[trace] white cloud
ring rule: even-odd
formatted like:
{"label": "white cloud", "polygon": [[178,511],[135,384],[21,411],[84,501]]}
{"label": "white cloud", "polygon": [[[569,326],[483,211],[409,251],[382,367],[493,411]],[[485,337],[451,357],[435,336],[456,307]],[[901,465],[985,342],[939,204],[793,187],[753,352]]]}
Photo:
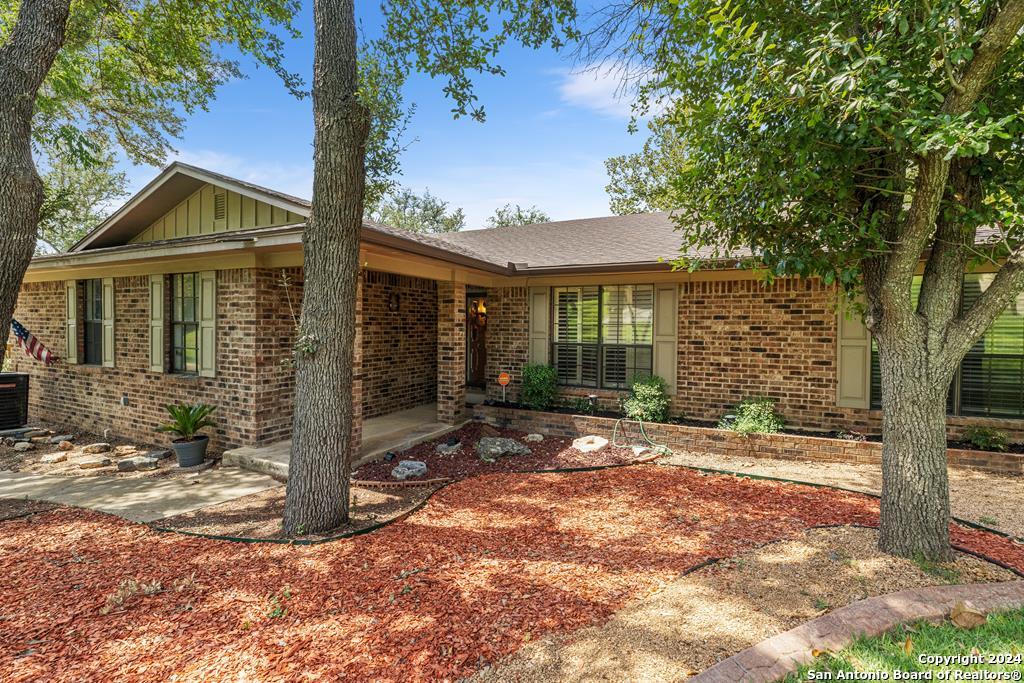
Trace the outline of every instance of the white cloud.
{"label": "white cloud", "polygon": [[607,116],[624,119],[629,119],[631,115],[631,99],[622,87],[622,74],[619,69],[594,67],[578,71],[566,71],[561,73],[561,81],[558,87],[561,100],[567,104],[592,110]]}

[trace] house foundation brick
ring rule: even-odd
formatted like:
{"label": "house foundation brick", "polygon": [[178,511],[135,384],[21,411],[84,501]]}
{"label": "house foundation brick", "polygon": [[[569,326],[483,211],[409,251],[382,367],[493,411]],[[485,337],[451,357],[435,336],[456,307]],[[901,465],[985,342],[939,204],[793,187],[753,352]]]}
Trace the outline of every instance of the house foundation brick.
{"label": "house foundation brick", "polygon": [[456,424],[466,417],[466,316],[466,287],[464,283],[448,282],[437,282],[437,409],[438,421],[447,424]]}

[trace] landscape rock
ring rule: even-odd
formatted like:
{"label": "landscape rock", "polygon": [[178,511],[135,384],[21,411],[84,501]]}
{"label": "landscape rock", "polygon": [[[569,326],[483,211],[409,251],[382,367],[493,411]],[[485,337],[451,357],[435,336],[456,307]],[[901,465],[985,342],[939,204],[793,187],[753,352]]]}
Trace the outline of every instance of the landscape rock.
{"label": "landscape rock", "polygon": [[459,452],[462,446],[461,442],[456,441],[454,444],[446,443],[437,444],[435,451],[440,455],[452,455]]}
{"label": "landscape rock", "polygon": [[74,444],[69,441],[66,440],[59,442],[57,447],[61,451],[69,451],[74,448]]}
{"label": "landscape rock", "polygon": [[598,452],[604,449],[608,446],[608,439],[595,435],[588,435],[575,439],[572,444],[572,447],[581,452],[586,453]]}
{"label": "landscape rock", "polygon": [[40,437],[46,437],[51,433],[47,430],[38,429],[34,429],[23,433],[24,438],[32,439]]}
{"label": "landscape rock", "polygon": [[632,446],[631,449],[635,457],[640,457],[646,453],[651,449],[646,446]]}
{"label": "landscape rock", "polygon": [[113,449],[110,443],[103,442],[87,445],[82,451],[87,454],[97,454],[109,452]]}
{"label": "landscape rock", "polygon": [[68,457],[68,453],[59,451],[43,455],[38,462],[45,464],[54,464],[66,461]]}
{"label": "landscape rock", "polygon": [[114,454],[120,456],[131,455],[136,454],[138,450],[135,446],[129,445],[121,445],[114,447]]}
{"label": "landscape rock", "polygon": [[26,452],[34,449],[35,447],[32,443],[23,441],[14,444],[13,449],[17,452]]}
{"label": "landscape rock", "polygon": [[129,471],[135,471],[152,470],[157,469],[160,458],[148,455],[140,455],[123,459],[117,462],[117,467],[118,471],[126,472]]}
{"label": "landscape rock", "polygon": [[4,445],[8,446],[9,447],[13,447],[17,442],[15,438],[11,437],[5,437],[3,440]]}
{"label": "landscape rock", "polygon": [[533,452],[527,446],[515,439],[499,437],[484,437],[477,442],[476,448],[477,452],[481,459],[488,461],[492,461],[500,457],[529,455]]}
{"label": "landscape rock", "polygon": [[544,435],[537,433],[528,434],[524,437],[524,441],[529,442],[540,442],[544,440]]}
{"label": "landscape rock", "polygon": [[499,437],[500,434],[497,429],[492,426],[488,424],[484,424],[479,428],[479,433],[487,437]]}
{"label": "landscape rock", "polygon": [[53,436],[48,439],[48,442],[52,444],[58,444],[62,442],[72,442],[74,439],[74,435],[68,434]]}
{"label": "landscape rock", "polygon": [[92,457],[88,457],[78,460],[77,464],[80,469],[94,469],[104,467],[111,465],[111,460],[107,457],[99,455],[95,455]]}
{"label": "landscape rock", "polygon": [[427,466],[423,461],[407,460],[402,460],[392,471],[392,476],[398,480],[403,481],[411,477],[421,476],[427,473]]}
{"label": "landscape rock", "polygon": [[29,439],[32,443],[40,444],[44,444],[49,443],[49,438],[46,436],[36,436]]}
{"label": "landscape rock", "polygon": [[171,456],[172,454],[171,449],[158,449],[150,451],[143,454],[143,457],[152,458],[158,461],[162,460]]}

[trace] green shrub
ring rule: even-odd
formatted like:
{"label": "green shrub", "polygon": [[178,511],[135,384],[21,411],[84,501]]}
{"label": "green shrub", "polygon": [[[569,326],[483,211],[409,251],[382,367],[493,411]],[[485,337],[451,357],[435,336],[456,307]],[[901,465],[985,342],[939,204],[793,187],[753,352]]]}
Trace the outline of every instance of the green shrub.
{"label": "green shrub", "polygon": [[553,404],[557,395],[557,374],[554,368],[546,365],[538,364],[527,364],[522,368],[521,402],[528,407],[535,410],[545,410]]}
{"label": "green shrub", "polygon": [[1008,438],[1006,433],[995,428],[979,426],[973,426],[966,429],[964,433],[964,440],[979,450],[994,451],[1006,451],[1008,446]]}
{"label": "green shrub", "polygon": [[783,430],[785,425],[782,416],[775,411],[775,400],[764,397],[757,397],[743,400],[736,408],[733,415],[728,415],[720,421],[719,428],[731,430],[742,434],[763,433],[775,433]]}
{"label": "green shrub", "polygon": [[578,414],[591,415],[595,414],[596,408],[596,404],[591,401],[589,397],[578,396],[568,399],[566,405]]}
{"label": "green shrub", "polygon": [[202,404],[183,404],[164,406],[172,419],[169,423],[157,427],[157,431],[171,433],[177,435],[180,440],[191,441],[195,439],[200,429],[217,426],[208,416],[217,409],[213,406]]}
{"label": "green shrub", "polygon": [[631,393],[622,403],[623,410],[629,419],[650,422],[666,422],[669,413],[670,401],[664,380],[659,377],[650,375],[637,375],[632,379]]}

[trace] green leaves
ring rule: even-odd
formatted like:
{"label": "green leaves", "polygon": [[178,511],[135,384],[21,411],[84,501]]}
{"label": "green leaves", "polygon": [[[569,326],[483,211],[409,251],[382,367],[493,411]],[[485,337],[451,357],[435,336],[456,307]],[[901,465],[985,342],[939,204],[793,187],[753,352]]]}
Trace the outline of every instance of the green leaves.
{"label": "green leaves", "polygon": [[947,0],[923,6],[914,2],[812,3],[697,0],[664,14],[665,24],[640,51],[659,78],[648,90],[672,102],[650,125],[652,134],[641,154],[607,161],[614,209],[676,208],[683,252],[703,251],[708,260],[729,258],[740,250],[750,250],[771,276],[816,275],[849,288],[859,286],[861,262],[887,252],[905,216],[922,156],[974,159],[983,182],[984,207],[962,217],[966,230],[986,222],[1012,226],[1007,233],[1011,245],[1020,241],[1019,193],[1024,149],[1013,142],[1021,139],[1024,93],[1024,47],[1016,40],[976,106],[961,115],[952,116],[943,108],[976,51],[988,4]]}

